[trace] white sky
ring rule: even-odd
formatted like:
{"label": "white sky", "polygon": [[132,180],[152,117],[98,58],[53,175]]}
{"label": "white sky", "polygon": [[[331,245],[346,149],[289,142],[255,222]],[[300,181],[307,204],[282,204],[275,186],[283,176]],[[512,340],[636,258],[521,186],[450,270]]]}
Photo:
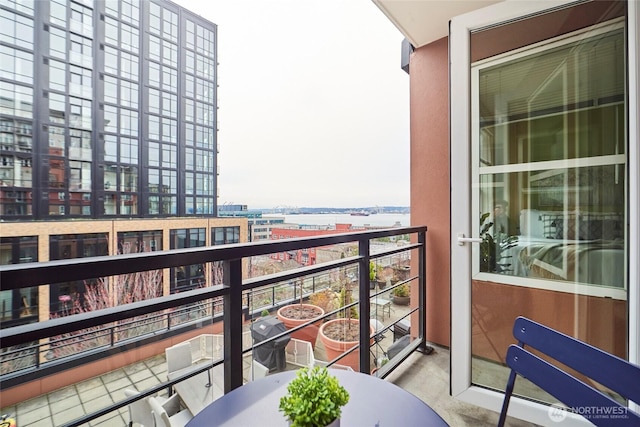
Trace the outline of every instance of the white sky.
{"label": "white sky", "polygon": [[250,209],[280,206],[315,207],[354,207],[382,205],[409,205],[409,76],[399,67],[402,36],[371,0],[173,0],[178,4],[196,13],[218,25],[219,127],[219,203],[248,204]]}

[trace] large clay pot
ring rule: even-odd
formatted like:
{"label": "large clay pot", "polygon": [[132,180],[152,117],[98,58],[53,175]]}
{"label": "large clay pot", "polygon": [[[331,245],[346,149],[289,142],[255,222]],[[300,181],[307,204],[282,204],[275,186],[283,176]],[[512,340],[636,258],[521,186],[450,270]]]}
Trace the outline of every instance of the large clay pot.
{"label": "large clay pot", "polygon": [[[282,321],[287,329],[291,329],[307,322],[310,320],[323,316],[325,312],[321,307],[310,304],[292,304],[280,308],[277,312],[277,318]],[[307,341],[311,343],[313,349],[315,349],[315,345],[319,329],[319,322],[317,322],[301,329],[291,334],[292,338]],[[294,310],[301,306],[305,309],[314,309],[321,314],[313,317],[305,319],[300,319],[288,317],[282,313],[293,308]]]}
{"label": "large clay pot", "polygon": [[396,295],[392,296],[392,300],[394,304],[400,305],[404,306],[409,305],[410,301],[410,296],[394,296]]}
{"label": "large clay pot", "polygon": [[[359,319],[347,319],[341,318],[328,321],[320,327],[320,338],[325,348],[328,361],[330,361],[336,358],[346,351],[350,349],[358,344],[358,340],[352,341],[341,341],[330,338],[324,332],[325,329],[331,325],[343,323],[345,328],[347,327],[347,322],[351,322],[351,328],[355,328],[359,332]],[[360,349],[357,349],[341,359],[337,363],[341,365],[349,366],[355,371],[359,371],[359,355]],[[370,335],[374,334],[374,329],[369,324]],[[369,345],[373,344],[373,340],[371,340]]]}

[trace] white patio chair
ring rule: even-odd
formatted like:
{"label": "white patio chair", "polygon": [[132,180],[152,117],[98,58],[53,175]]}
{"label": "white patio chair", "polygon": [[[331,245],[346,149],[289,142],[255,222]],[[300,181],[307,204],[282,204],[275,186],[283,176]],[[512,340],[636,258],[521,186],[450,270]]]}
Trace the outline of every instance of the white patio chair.
{"label": "white patio chair", "polygon": [[194,417],[188,409],[180,410],[180,400],[179,395],[175,394],[162,403],[155,397],[149,397],[149,403],[155,422],[155,427],[183,427]]}
{"label": "white patio chair", "polygon": [[[147,397],[134,402],[128,405],[129,415],[129,427],[131,427],[135,424],[146,427],[153,427],[155,423],[151,412],[151,408]],[[130,389],[125,389],[124,392],[126,397],[132,397],[140,394],[138,391]],[[166,402],[166,398],[156,396],[155,398],[162,403]]]}
{"label": "white patio chair", "polygon": [[167,374],[192,366],[192,357],[191,344],[188,340],[187,342],[180,343],[165,349],[165,353],[167,365]]}

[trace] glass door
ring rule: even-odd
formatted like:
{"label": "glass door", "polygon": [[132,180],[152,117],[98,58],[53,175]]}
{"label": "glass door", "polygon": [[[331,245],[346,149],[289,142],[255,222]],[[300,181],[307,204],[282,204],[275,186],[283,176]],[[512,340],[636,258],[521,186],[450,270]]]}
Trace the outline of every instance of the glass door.
{"label": "glass door", "polygon": [[[472,65],[472,113],[477,119],[472,126],[472,213],[473,235],[481,236],[482,242],[472,247],[472,382],[490,388],[503,389],[508,372],[503,366],[505,350],[512,341],[511,328],[516,317],[523,315],[554,327],[622,357],[626,357],[627,296],[625,226],[626,222],[625,42],[623,21],[619,20],[607,25],[516,53]],[[519,380],[524,396],[546,400],[550,399]]]}
{"label": "glass door", "polygon": [[[452,24],[452,82],[457,72],[466,66],[468,101],[458,102],[456,94],[466,87],[452,88],[452,111],[468,111],[468,116],[452,114],[452,163],[469,163],[468,175],[452,179],[452,391],[455,397],[498,410],[509,372],[505,364],[506,348],[513,343],[512,328],[516,316],[526,316],[626,359],[629,355],[629,267],[629,238],[629,122],[626,18],[626,9],[619,13],[606,13],[577,25],[572,30],[503,50],[493,48],[497,40],[483,31],[515,35],[536,27],[526,20],[543,19],[540,12],[525,19],[508,10],[511,21],[499,25],[490,21],[501,14],[477,13],[475,22],[469,15]],[[543,405],[558,403],[555,399],[522,378],[517,380],[515,394],[525,398],[514,411],[523,410],[523,418],[542,424],[549,422]],[[558,14],[571,15],[576,5],[548,12],[550,23]],[[496,53],[477,54],[495,49]],[[483,28],[470,30],[475,24]]]}

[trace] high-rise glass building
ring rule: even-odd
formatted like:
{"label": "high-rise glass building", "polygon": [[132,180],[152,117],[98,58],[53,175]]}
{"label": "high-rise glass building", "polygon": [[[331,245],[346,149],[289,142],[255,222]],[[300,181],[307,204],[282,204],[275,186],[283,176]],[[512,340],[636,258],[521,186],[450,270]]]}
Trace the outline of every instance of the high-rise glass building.
{"label": "high-rise glass building", "polygon": [[[167,0],[0,0],[0,265],[195,247],[247,241],[247,218],[217,218],[217,70],[216,25]],[[72,282],[15,290],[0,288],[0,328],[64,315],[69,306],[86,305],[87,284]],[[151,282],[154,295],[169,294],[221,282],[220,266],[208,263],[163,269]]]}
{"label": "high-rise glass building", "polygon": [[99,218],[190,216],[215,216],[217,191],[216,25],[169,1],[151,0],[52,0],[48,1],[0,0],[0,219],[21,221],[72,218],[94,219]]}

